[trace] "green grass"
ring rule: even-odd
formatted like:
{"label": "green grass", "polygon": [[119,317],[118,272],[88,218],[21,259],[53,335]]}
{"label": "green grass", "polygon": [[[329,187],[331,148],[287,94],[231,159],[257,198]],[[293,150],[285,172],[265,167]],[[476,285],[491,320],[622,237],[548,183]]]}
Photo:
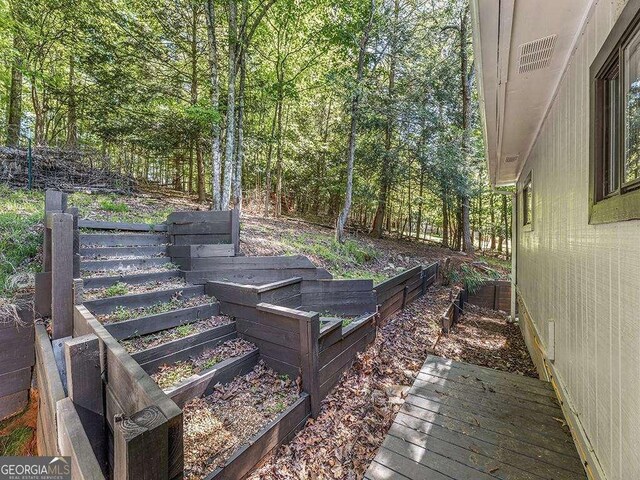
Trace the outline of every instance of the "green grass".
{"label": "green grass", "polygon": [[353,319],[349,319],[343,319],[342,322],[342,326],[343,328],[348,326],[349,325],[353,322]]}
{"label": "green grass", "polygon": [[212,367],[218,363],[223,359],[219,358],[221,357],[215,356],[211,358],[206,360],[201,366],[200,371],[206,370]]}
{"label": "green grass", "polygon": [[490,256],[480,256],[477,258],[487,263],[491,267],[509,271],[511,270],[512,264],[510,259],[506,259],[498,258]]}
{"label": "green grass", "polygon": [[129,208],[128,205],[122,202],[116,202],[110,199],[102,200],[99,204],[100,208],[106,211],[111,212],[122,213],[129,212]]}
{"label": "green grass", "polygon": [[0,437],[0,456],[16,456],[21,454],[24,448],[26,442],[27,442],[32,438],[33,431],[30,427],[22,426],[11,431],[8,435]]}
{"label": "green grass", "polygon": [[113,285],[112,285],[104,290],[105,297],[111,297],[125,295],[128,293],[129,289],[128,284],[121,282],[119,282]]}
{"label": "green grass", "polygon": [[42,224],[44,208],[44,193],[19,189],[13,189],[0,184],[0,297],[12,297],[18,287],[27,282],[30,276],[41,269],[40,264],[36,257],[42,244],[43,234]]}
{"label": "green grass", "polygon": [[374,278],[374,282],[384,279],[383,275],[372,274],[366,267],[377,259],[380,254],[374,247],[351,239],[347,240],[342,244],[336,241],[333,237],[315,234],[301,234],[297,235],[283,235],[282,242],[293,248],[300,253],[318,258],[328,265],[328,270],[337,278]]}
{"label": "green grass", "polygon": [[194,326],[191,324],[185,324],[177,327],[176,328],[175,332],[177,336],[181,338],[189,335],[194,332]]}

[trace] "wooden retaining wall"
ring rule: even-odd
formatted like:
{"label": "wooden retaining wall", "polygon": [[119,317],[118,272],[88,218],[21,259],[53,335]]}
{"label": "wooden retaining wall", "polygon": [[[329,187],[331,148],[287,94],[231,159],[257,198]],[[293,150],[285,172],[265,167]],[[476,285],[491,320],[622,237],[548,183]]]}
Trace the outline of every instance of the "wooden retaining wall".
{"label": "wooden retaining wall", "polygon": [[339,381],[343,373],[350,368],[358,353],[364,351],[368,345],[374,341],[376,336],[376,314],[372,313],[354,321],[345,327],[340,327],[333,330],[336,334],[328,333],[319,340],[319,346],[318,377],[320,397],[324,398]]}
{"label": "wooden retaining wall", "polygon": [[[166,223],[171,245],[176,246],[186,246],[225,244],[233,245],[233,253],[238,255],[239,251],[240,226],[238,209],[227,211],[194,211],[174,212],[169,215]],[[172,254],[173,260],[178,263],[185,259],[189,259],[192,250],[181,250],[174,247]],[[219,252],[211,250],[211,253],[218,254]],[[199,253],[203,254],[207,249]],[[178,255],[188,255],[183,257]]]}
{"label": "wooden retaining wall", "polygon": [[460,290],[454,297],[452,292],[450,292],[450,302],[447,309],[441,318],[441,324],[443,333],[448,333],[453,326],[457,323],[464,310],[464,304],[467,298],[467,294],[465,290]]}
{"label": "wooden retaining wall", "polygon": [[361,280],[319,280],[302,282],[301,295],[301,309],[309,311],[326,312],[336,315],[357,315],[376,312],[377,293],[373,290],[373,281],[368,279]]}
{"label": "wooden retaining wall", "polygon": [[241,284],[262,285],[295,277],[299,277],[304,280],[332,279],[332,275],[324,269],[316,267],[307,257],[300,255],[294,256],[246,256],[207,258],[195,258],[191,260],[192,271],[185,271],[185,278],[187,282],[195,284],[203,284],[209,281],[217,280]]}
{"label": "wooden retaining wall", "polygon": [[32,375],[32,368],[35,363],[34,336],[34,322],[33,307],[30,305],[17,310],[18,321],[11,314],[0,318],[0,374],[0,421],[21,411],[27,406]]}
{"label": "wooden retaining wall", "polygon": [[425,267],[419,265],[374,286],[377,296],[377,301],[380,318],[383,321],[426,292],[426,289],[436,281],[438,270],[438,262]]}
{"label": "wooden retaining wall", "polygon": [[182,411],[157,385],[144,370],[82,304],[74,307],[74,317],[73,330],[74,336],[93,334],[97,337],[100,348],[100,361],[105,399],[105,415],[107,426],[108,460],[115,479],[168,479],[181,478],[183,473],[183,438]]}
{"label": "wooden retaining wall", "polygon": [[511,281],[486,281],[476,292],[468,294],[468,302],[478,306],[495,310],[500,310],[504,312],[509,312],[511,307]]}

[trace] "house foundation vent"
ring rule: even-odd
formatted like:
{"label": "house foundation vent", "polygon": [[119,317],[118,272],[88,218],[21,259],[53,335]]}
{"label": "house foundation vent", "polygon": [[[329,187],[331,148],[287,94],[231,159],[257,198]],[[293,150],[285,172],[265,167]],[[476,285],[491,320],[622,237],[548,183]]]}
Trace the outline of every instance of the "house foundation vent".
{"label": "house foundation vent", "polygon": [[555,46],[557,35],[552,35],[522,44],[519,48],[519,72],[521,74],[544,68],[548,66]]}

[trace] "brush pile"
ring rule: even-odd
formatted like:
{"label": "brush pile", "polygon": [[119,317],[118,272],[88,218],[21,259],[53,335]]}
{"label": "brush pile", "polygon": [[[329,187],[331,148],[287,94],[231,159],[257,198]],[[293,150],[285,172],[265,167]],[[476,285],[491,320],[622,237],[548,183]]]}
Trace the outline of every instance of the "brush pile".
{"label": "brush pile", "polygon": [[[94,151],[85,151],[48,147],[37,147],[32,150],[32,161],[33,187],[39,189],[54,189],[69,192],[80,190],[90,190],[94,192],[129,194],[135,190],[135,180],[130,176],[117,173],[109,158]],[[0,146],[0,181],[15,187],[27,187],[29,178],[27,149],[4,147]]]}

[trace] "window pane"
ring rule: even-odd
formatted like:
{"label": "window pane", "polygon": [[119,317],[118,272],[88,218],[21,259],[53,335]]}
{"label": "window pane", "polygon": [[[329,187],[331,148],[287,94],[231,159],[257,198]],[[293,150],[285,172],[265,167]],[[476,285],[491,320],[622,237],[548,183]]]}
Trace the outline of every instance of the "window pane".
{"label": "window pane", "polygon": [[625,154],[623,172],[623,182],[626,183],[632,182],[640,178],[640,35],[636,35],[625,49],[624,55],[625,61],[625,89],[626,93],[625,106]]}
{"label": "window pane", "polygon": [[532,215],[531,216],[532,204],[532,196],[531,179],[529,178],[526,182],[523,188],[523,224],[527,225],[531,223]]}
{"label": "window pane", "polygon": [[619,179],[618,168],[619,163],[618,146],[618,127],[619,123],[618,119],[619,111],[619,77],[617,75],[606,81],[606,92],[605,107],[606,111],[605,130],[605,143],[603,180],[605,196],[617,191]]}

